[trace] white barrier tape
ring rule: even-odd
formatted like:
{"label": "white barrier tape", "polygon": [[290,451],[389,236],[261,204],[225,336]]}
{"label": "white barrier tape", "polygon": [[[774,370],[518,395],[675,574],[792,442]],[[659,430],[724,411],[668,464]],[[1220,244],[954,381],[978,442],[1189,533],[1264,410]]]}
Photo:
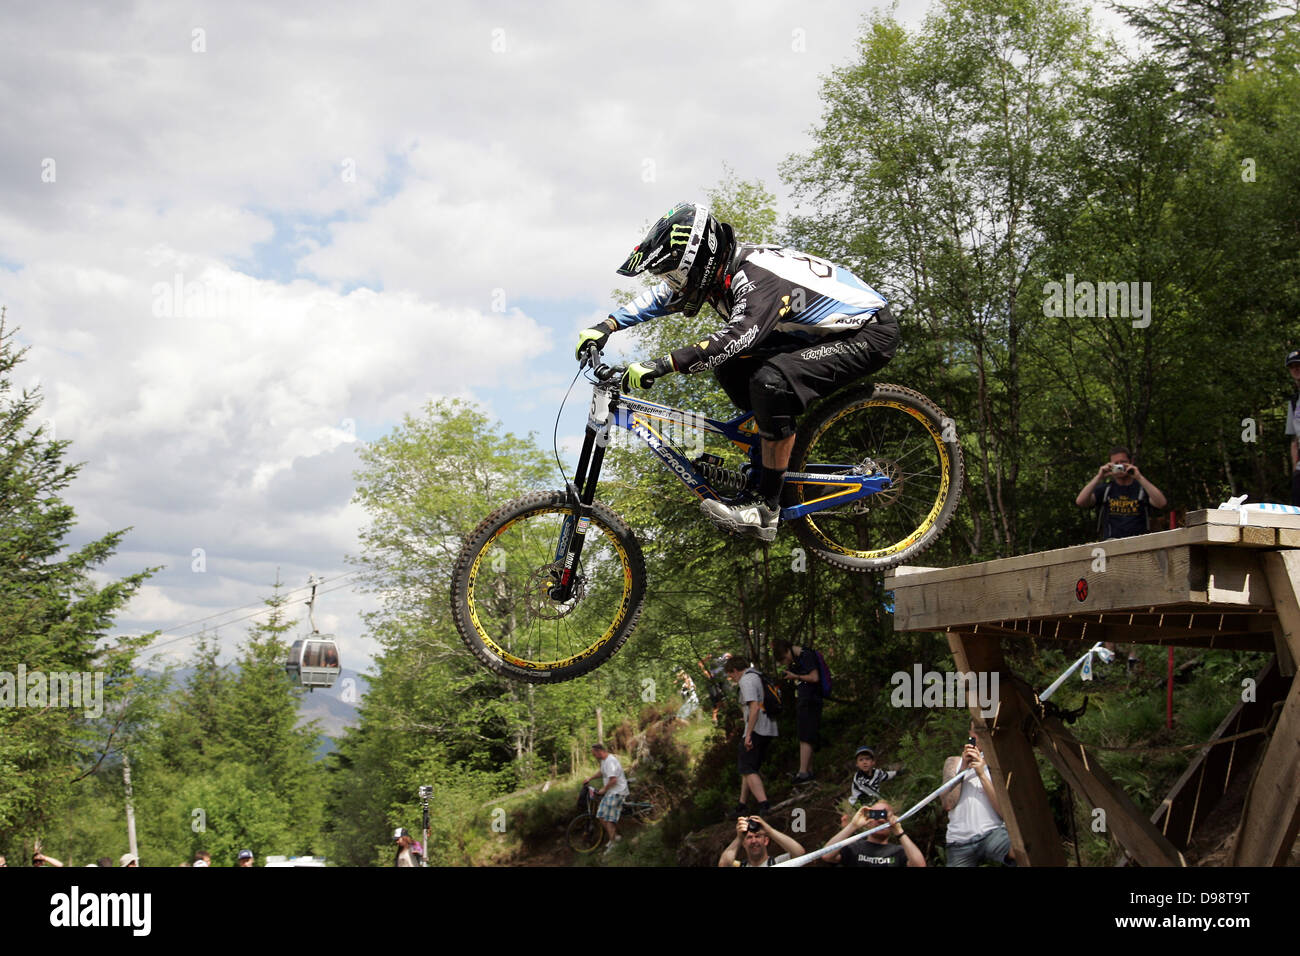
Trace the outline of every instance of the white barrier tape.
{"label": "white barrier tape", "polygon": [[1043,692],[1039,696],[1039,701],[1045,701],[1094,653],[1101,653],[1105,660],[1105,655],[1110,653],[1099,641],[1081,657]]}
{"label": "white barrier tape", "polygon": [[1239,525],[1244,526],[1248,524],[1248,517],[1250,513],[1300,514],[1300,507],[1271,502],[1251,503],[1245,503],[1247,495],[1231,497],[1225,502],[1219,505],[1217,510],[1237,511],[1239,518]]}
{"label": "white barrier tape", "polygon": [[[880,825],[861,832],[836,843],[775,865],[781,867],[792,866],[800,866],[845,847],[883,829],[887,829],[893,825],[887,822]],[[1047,700],[1056,689],[1092,655],[1096,652],[1108,664],[1114,655],[1099,641],[1083,655],[1039,696],[1040,701]],[[898,822],[908,819],[933,800],[975,773],[973,766],[951,778],[918,802],[898,818]]]}
{"label": "white barrier tape", "polygon": [[[835,844],[830,845],[776,865],[777,866],[801,866],[805,863],[832,853],[869,835],[891,827],[891,823],[886,822],[845,839]],[[915,814],[931,801],[975,773],[974,768],[970,768],[953,777],[917,803],[897,819],[900,823]]]}

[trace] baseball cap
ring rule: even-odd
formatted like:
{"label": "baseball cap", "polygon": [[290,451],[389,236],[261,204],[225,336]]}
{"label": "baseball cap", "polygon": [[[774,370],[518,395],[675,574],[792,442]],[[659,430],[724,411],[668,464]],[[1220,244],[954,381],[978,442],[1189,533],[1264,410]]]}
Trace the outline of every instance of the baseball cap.
{"label": "baseball cap", "polygon": [[399,828],[394,831],[392,838],[395,841],[403,837],[409,837],[408,831],[404,828]]}
{"label": "baseball cap", "polygon": [[870,754],[874,757],[874,750],[871,746],[863,745],[858,748],[855,753],[855,757],[864,753]]}
{"label": "baseball cap", "polygon": [[137,866],[139,865],[137,856],[130,853],[128,853],[121,856],[119,860],[119,867],[125,867],[133,863]]}
{"label": "baseball cap", "polygon": [[243,849],[238,854],[238,860],[249,859],[253,859],[254,855],[251,850]]}
{"label": "baseball cap", "polygon": [[1284,364],[1288,367],[1293,364],[1300,363],[1300,349],[1289,351]]}

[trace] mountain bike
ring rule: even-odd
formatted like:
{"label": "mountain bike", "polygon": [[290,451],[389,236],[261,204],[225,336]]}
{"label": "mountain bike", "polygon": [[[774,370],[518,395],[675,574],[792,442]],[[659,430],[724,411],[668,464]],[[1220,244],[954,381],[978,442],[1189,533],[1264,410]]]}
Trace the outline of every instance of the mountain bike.
{"label": "mountain bike", "polygon": [[[605,366],[593,345],[584,355],[584,369],[594,389],[575,475],[562,490],[532,492],[495,510],[467,537],[456,561],[451,592],[452,615],[463,641],[487,668],[502,676],[534,683],[556,683],[584,675],[609,659],[629,637],[642,610],[647,584],[643,553],[635,535],[621,517],[595,498],[604,457],[613,429],[627,429],[700,499],[729,500],[757,486],[761,473],[761,444],[752,412],[720,421],[621,393],[622,367]],[[832,566],[854,572],[880,572],[912,558],[936,541],[956,511],[963,483],[963,458],[953,422],[923,394],[896,385],[850,386],[815,403],[801,419],[782,493],[781,523],[791,527],[802,545]],[[720,437],[748,458],[739,467],[728,467],[718,455],[703,454],[691,460],[666,434],[670,427]]]}
{"label": "mountain bike", "polygon": [[[600,820],[595,816],[600,801],[590,786],[584,786],[584,811],[569,822],[566,832],[566,838],[571,848],[577,853],[589,853],[597,849],[606,836],[606,831]],[[666,795],[658,788],[652,788],[645,800],[626,799],[622,806],[623,818],[631,817],[642,823],[651,823],[658,819],[666,808]]]}

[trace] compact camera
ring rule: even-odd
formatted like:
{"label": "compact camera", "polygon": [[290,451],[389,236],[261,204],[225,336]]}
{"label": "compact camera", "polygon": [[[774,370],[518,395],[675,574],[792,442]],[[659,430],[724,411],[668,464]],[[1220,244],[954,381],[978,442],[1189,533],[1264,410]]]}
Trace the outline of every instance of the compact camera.
{"label": "compact camera", "polygon": [[886,820],[888,817],[888,811],[883,809],[876,810],[871,808],[868,812],[868,818],[872,820]]}

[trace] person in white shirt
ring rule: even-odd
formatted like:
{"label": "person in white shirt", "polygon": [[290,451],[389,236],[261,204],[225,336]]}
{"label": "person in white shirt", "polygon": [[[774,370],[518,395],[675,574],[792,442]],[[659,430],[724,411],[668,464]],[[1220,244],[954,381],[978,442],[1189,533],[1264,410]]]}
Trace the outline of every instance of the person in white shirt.
{"label": "person in white shirt", "polygon": [[609,840],[605,852],[608,853],[621,838],[617,833],[617,823],[621,816],[621,809],[629,791],[628,783],[621,764],[617,757],[610,753],[602,742],[592,745],[592,752],[600,763],[600,770],[598,774],[588,778],[584,783],[597,779],[604,779],[604,786],[594,792],[602,797],[596,815],[606,830]]}
{"label": "person in white shirt", "polygon": [[777,722],[768,716],[762,705],[764,700],[763,679],[758,670],[750,666],[746,657],[734,653],[728,659],[724,667],[726,678],[739,686],[739,698],[744,718],[744,728],[738,753],[738,769],[742,780],[736,811],[738,817],[748,816],[747,798],[751,792],[759,802],[758,816],[770,814],[770,806],[760,774],[761,765],[770,746],[779,733]]}
{"label": "person in white shirt", "polygon": [[951,756],[944,763],[943,778],[945,782],[968,768],[974,768],[975,773],[944,794],[941,802],[950,816],[946,838],[947,850],[947,866],[976,866],[983,862],[1016,865],[1010,839],[987,768],[983,754],[975,742],[976,727],[973,719],[970,725],[970,737],[960,756]]}

